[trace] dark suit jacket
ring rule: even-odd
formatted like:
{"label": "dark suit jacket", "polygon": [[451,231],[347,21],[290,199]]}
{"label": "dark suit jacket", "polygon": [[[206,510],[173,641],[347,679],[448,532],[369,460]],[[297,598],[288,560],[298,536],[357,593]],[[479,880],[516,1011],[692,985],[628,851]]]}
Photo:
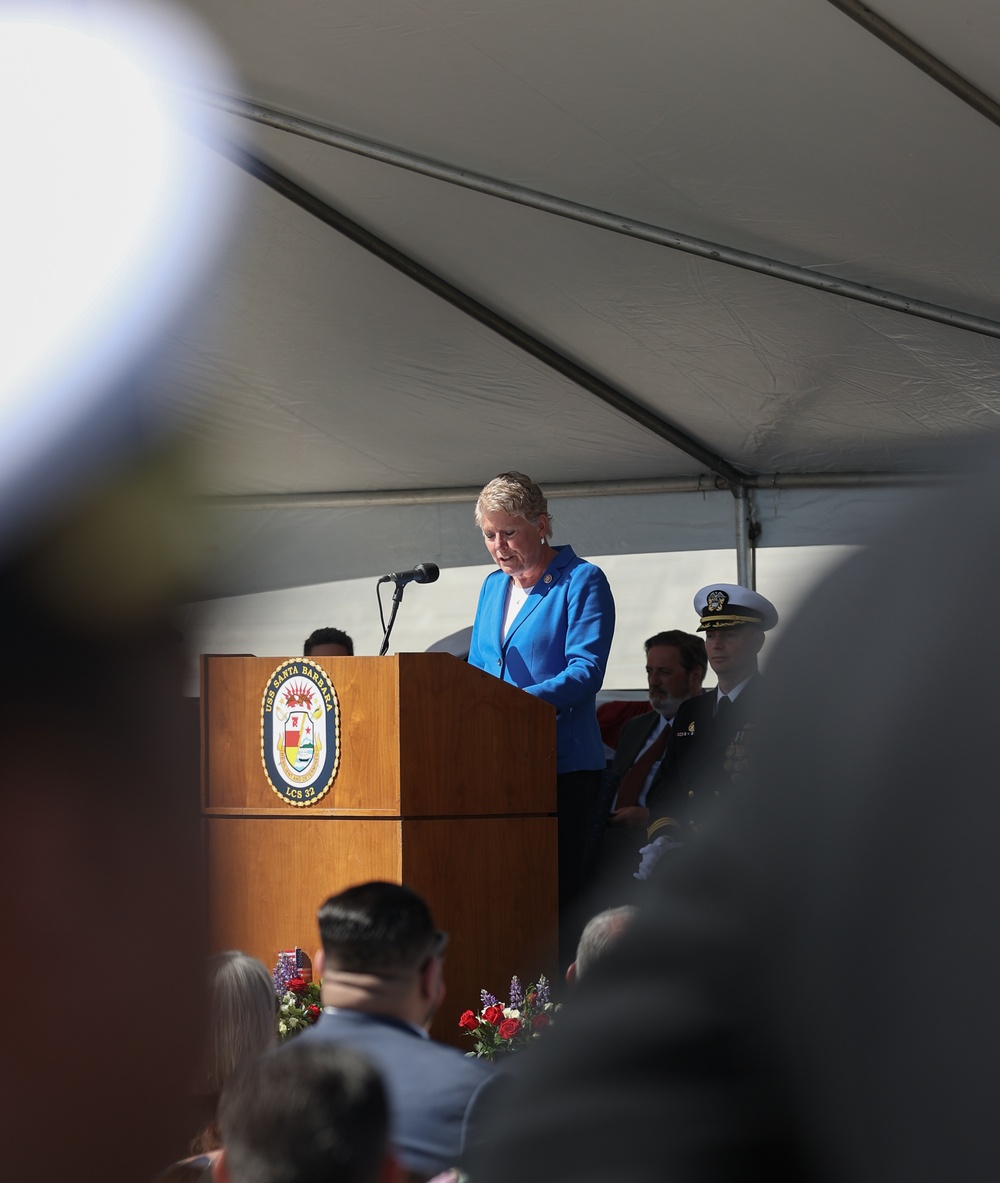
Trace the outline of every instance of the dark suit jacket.
{"label": "dark suit jacket", "polygon": [[621,780],[632,766],[646,742],[655,725],[660,719],[660,715],[653,709],[628,721],[623,727],[611,766],[611,773],[615,783],[615,792]]}
{"label": "dark suit jacket", "polygon": [[[634,885],[632,876],[639,864],[639,850],[646,841],[646,825],[610,827],[607,823],[620,782],[632,766],[660,717],[657,712],[650,710],[626,722],[622,730],[614,759],[606,771],[588,837],[586,860],[591,898],[589,909],[592,914],[605,908],[622,903]],[[657,783],[654,779],[650,794]]]}
{"label": "dark suit jacket", "polygon": [[607,819],[612,809],[620,782],[635,761],[660,715],[651,709],[623,724],[614,758],[604,772],[601,792],[595,807],[593,819],[594,825],[593,839],[597,844]]}
{"label": "dark suit jacket", "polygon": [[[770,662],[751,781],[735,792],[701,840],[678,853],[661,882],[650,882],[641,915],[610,954],[584,978],[537,1055],[516,1122],[474,1173],[476,1183],[731,1183],[935,1183],[996,1178],[1000,1154],[1000,1026],[996,1014],[1000,991],[1000,804],[997,732],[1000,629],[990,620],[962,635],[942,624],[941,612],[988,602],[1000,582],[1000,550],[987,541],[995,535],[1000,479],[994,477],[938,495],[829,579],[789,625]],[[953,710],[946,688],[961,688]]]}
{"label": "dark suit jacket", "polygon": [[421,1036],[406,1024],[388,1017],[371,1015],[358,1011],[340,1010],[335,1013],[324,1012],[316,1024],[295,1038],[317,1040],[350,1047],[364,1054],[380,1072],[388,1094],[392,1120],[392,1139],[401,1161],[408,1170],[433,1175],[459,1163],[468,1119],[479,1091],[494,1079],[493,1069],[485,1061],[466,1057],[456,1049]]}
{"label": "dark suit jacket", "polygon": [[761,676],[756,673],[733,702],[726,725],[720,725],[714,716],[717,694],[714,690],[685,701],[678,710],[664,757],[647,799],[651,815],[648,833],[651,839],[671,830],[682,840],[693,830],[699,829],[716,811],[722,799],[747,778],[755,736],[756,722],[762,690]]}

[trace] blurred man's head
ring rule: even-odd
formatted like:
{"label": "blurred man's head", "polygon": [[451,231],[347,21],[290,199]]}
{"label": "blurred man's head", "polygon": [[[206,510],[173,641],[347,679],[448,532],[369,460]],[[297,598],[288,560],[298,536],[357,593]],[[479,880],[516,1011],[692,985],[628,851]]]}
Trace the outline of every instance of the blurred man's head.
{"label": "blurred man's head", "polygon": [[419,1026],[428,1025],[444,996],[442,959],[448,935],[435,929],[429,908],[420,896],[400,884],[372,881],[348,889],[326,900],[317,913],[322,947],[323,1003],[327,1005],[391,1015]]}
{"label": "blurred man's head", "polygon": [[699,694],[707,667],[706,643],[699,637],[676,629],[655,634],[645,642],[647,683],[649,700],[654,710],[667,719],[673,718],[682,702]]}
{"label": "blurred man's head", "polygon": [[389,1183],[400,1176],[388,1148],[388,1109],[384,1089],[375,1069],[356,1051],[319,1042],[300,1041],[258,1059],[236,1077],[224,1091],[218,1111],[224,1150],[214,1172],[217,1183]]}
{"label": "blurred man's head", "polygon": [[354,646],[352,638],[345,631],[335,628],[330,627],[316,629],[303,643],[303,656],[354,656]]}
{"label": "blurred man's head", "polygon": [[637,909],[633,906],[621,906],[606,910],[591,918],[583,930],[577,949],[575,961],[569,966],[566,975],[567,984],[575,986],[585,974],[591,971],[596,963],[607,955],[636,917]]}

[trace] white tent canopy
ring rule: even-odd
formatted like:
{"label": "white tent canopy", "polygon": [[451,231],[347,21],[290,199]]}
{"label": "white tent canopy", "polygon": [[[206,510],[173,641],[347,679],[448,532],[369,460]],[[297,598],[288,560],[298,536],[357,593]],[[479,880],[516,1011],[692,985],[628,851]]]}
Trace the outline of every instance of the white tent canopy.
{"label": "white tent canopy", "polygon": [[[214,410],[191,426],[206,441],[204,485],[218,499],[210,543],[221,560],[216,593],[228,595],[370,575],[427,561],[455,567],[483,561],[470,516],[473,492],[494,473],[516,466],[552,492],[558,538],[583,553],[610,554],[733,545],[734,498],[720,477],[746,479],[762,546],[859,542],[877,510],[902,496],[892,484],[923,466],[927,447],[947,437],[999,427],[1000,244],[993,225],[1000,178],[1000,129],[991,122],[988,95],[1000,95],[1000,8],[978,0],[878,0],[879,14],[986,95],[984,115],[825,0],[633,0],[492,0],[336,0],[188,0],[236,63],[240,102],[211,99],[217,130],[301,188],[327,221],[346,217],[567,361],[561,372],[419,284],[236,165],[244,198],[232,253],[211,294],[211,333],[176,342],[173,381],[192,406],[207,394]],[[941,319],[919,318],[499,198],[231,113],[250,101],[271,124],[284,114],[394,150],[614,216],[939,307]],[[949,311],[984,323],[960,329]]]}

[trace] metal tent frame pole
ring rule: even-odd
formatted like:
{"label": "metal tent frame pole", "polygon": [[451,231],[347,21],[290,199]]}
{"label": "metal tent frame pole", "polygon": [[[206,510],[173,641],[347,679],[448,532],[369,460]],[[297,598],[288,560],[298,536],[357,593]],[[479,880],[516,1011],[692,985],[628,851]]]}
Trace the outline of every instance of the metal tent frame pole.
{"label": "metal tent frame pole", "polygon": [[[474,503],[480,491],[478,486],[412,489],[295,493],[220,495],[205,497],[201,503],[215,509],[238,510],[269,509],[336,509],[394,505],[399,506]],[[732,486],[720,479],[703,475],[568,483],[545,482],[547,497],[590,497],[694,493],[703,495],[731,490]],[[777,474],[747,479],[740,483],[744,490],[761,489],[789,490],[810,489],[915,488],[939,482],[945,478],[940,474],[921,473],[831,473]]]}
{"label": "metal tent frame pole", "polygon": [[1000,126],[1000,104],[921,45],[859,0],[828,0],[831,4],[926,74],[996,126]]}
{"label": "metal tent frame pole", "polygon": [[[1000,339],[1000,323],[669,230],[425,158],[236,97],[215,92],[202,92],[198,97],[207,104],[252,121],[492,196],[590,225],[833,294]],[[857,483],[857,474],[774,474],[771,478],[744,472],[617,389],[388,244],[256,156],[230,142],[219,140],[212,144],[250,174],[424,286],[707,467],[716,475],[716,488],[729,488],[734,498],[737,583],[755,589],[755,567],[752,487],[815,487]],[[830,0],[996,124],[1000,108],[996,104],[856,0]],[[341,504],[355,496],[370,505],[388,494],[311,494],[310,503]],[[419,499],[452,499],[466,491],[411,491]],[[894,483],[888,474],[877,474],[873,483]],[[261,499],[224,499],[231,506]],[[297,498],[282,499],[281,504],[292,504]]]}
{"label": "metal tent frame pole", "polygon": [[199,101],[238,117],[500,199],[697,256],[853,300],[995,338],[1000,338],[1000,322],[749,252],[592,207],[441,162],[357,136],[238,97],[205,89],[194,93]]}
{"label": "metal tent frame pole", "polygon": [[756,591],[755,567],[752,543],[753,541],[752,504],[748,488],[744,484],[733,489],[735,517],[735,542],[737,565],[737,584]]}
{"label": "metal tent frame pole", "polygon": [[512,343],[642,427],[700,463],[728,484],[741,483],[747,474],[695,438],[653,412],[626,393],[548,344],[384,240],[258,156],[226,138],[206,136],[205,143],[245,171],[294,204],[478,322]]}

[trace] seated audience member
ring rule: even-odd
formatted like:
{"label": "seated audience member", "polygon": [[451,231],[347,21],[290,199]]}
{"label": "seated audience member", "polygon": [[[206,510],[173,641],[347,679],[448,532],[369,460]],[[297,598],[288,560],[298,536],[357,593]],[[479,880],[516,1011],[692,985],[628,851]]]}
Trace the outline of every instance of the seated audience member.
{"label": "seated audience member", "polygon": [[637,912],[636,907],[627,905],[606,910],[592,917],[583,930],[577,950],[576,959],[567,970],[566,979],[569,986],[574,987],[593,967],[595,963],[604,958],[635,919]]}
{"label": "seated audience member", "polygon": [[301,1041],[351,1047],[366,1055],[379,1070],[388,1093],[393,1120],[392,1140],[403,1167],[423,1179],[458,1164],[467,1122],[480,1090],[494,1079],[490,1066],[429,1038],[427,1029],[444,995],[442,956],[448,935],[436,930],[427,904],[407,887],[385,882],[369,882],[345,890],[324,902],[318,915],[322,949],[317,968],[321,975],[324,1012],[316,1024],[296,1038]]}
{"label": "seated audience member", "polygon": [[613,761],[624,728],[628,722],[651,711],[651,707],[648,700],[630,700],[615,699],[599,703],[597,709],[597,717],[607,762]]}
{"label": "seated audience member", "polygon": [[706,644],[700,637],[676,629],[657,633],[645,642],[645,663],[650,711],[628,720],[623,727],[613,761],[608,771],[593,835],[594,857],[592,890],[595,901],[607,904],[621,903],[634,887],[633,874],[638,863],[638,852],[645,843],[650,814],[646,800],[660,790],[666,750],[674,720],[682,704],[700,695],[707,666]]}
{"label": "seated audience member", "polygon": [[345,632],[339,629],[330,627],[316,629],[305,641],[303,647],[303,656],[354,656],[354,646],[352,638]]}
{"label": "seated audience member", "polygon": [[[215,1107],[226,1084],[242,1066],[276,1045],[278,1002],[272,978],[265,966],[257,959],[239,951],[228,951],[212,957],[209,964],[209,1040],[205,1079],[207,1095]],[[217,1124],[213,1121],[196,1142],[195,1150],[212,1150],[218,1147]]]}
{"label": "seated audience member", "polygon": [[375,1069],[359,1054],[351,1050],[297,1040],[289,1046],[252,1062],[227,1085],[220,1104],[220,1123],[225,1145],[214,1171],[215,1183],[392,1183],[402,1177],[388,1146],[389,1117],[384,1089]]}
{"label": "seated audience member", "polygon": [[277,998],[271,976],[259,960],[239,951],[228,951],[212,957],[209,962],[208,991],[208,1048],[196,1102],[202,1127],[190,1146],[192,1157],[174,1165],[159,1178],[164,1183],[183,1183],[207,1177],[208,1170],[221,1145],[217,1116],[219,1098],[227,1083],[245,1066],[276,1045]]}
{"label": "seated audience member", "polygon": [[652,820],[647,831],[651,847],[643,847],[642,877],[647,876],[662,850],[690,840],[715,813],[721,804],[749,775],[755,741],[756,721],[764,684],[758,669],[758,655],[765,642],[765,633],[778,623],[778,613],[768,599],[742,586],[719,583],[701,588],[694,597],[694,607],[700,618],[699,631],[705,631],[708,662],[718,679],[717,690],[683,702],[678,708],[660,772],[647,800]]}

